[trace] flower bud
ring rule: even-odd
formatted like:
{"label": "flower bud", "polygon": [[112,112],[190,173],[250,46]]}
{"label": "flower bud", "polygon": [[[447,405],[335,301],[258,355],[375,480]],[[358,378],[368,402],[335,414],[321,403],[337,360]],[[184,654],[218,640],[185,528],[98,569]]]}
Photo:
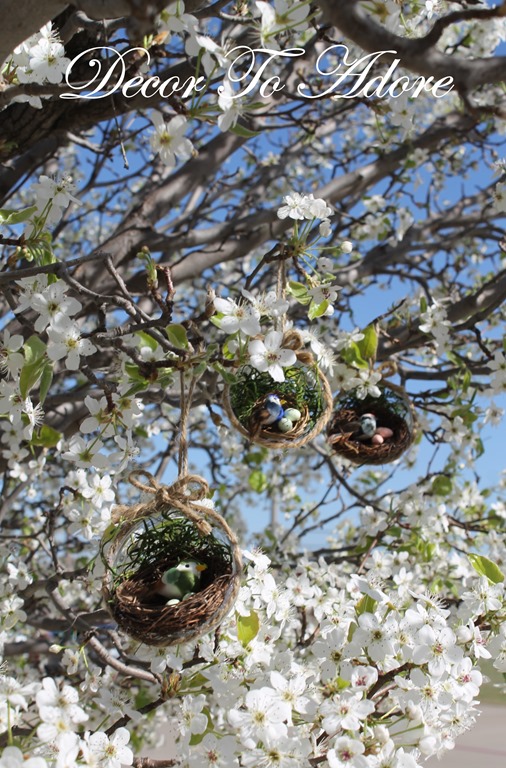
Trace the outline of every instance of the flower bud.
{"label": "flower bud", "polygon": [[462,626],[458,627],[455,631],[456,636],[458,643],[466,643],[470,642],[473,638],[473,633],[471,629],[467,626]]}
{"label": "flower bud", "polygon": [[374,736],[377,741],[383,746],[387,744],[390,740],[390,735],[389,731],[387,727],[383,725],[376,725],[373,729]]}

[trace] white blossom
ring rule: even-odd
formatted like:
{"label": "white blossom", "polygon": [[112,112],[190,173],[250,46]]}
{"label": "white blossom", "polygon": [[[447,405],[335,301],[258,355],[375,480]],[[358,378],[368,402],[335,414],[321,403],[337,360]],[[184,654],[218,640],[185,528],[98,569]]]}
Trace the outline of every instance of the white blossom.
{"label": "white blossom", "polygon": [[176,115],[166,124],[162,114],[156,111],[151,114],[151,117],[155,130],[150,139],[151,146],[154,152],[159,154],[162,161],[167,167],[175,167],[177,159],[188,160],[195,152],[192,142],[185,135],[188,126],[186,118],[182,115]]}
{"label": "white blossom", "polygon": [[297,359],[294,351],[290,349],[282,347],[283,334],[279,331],[270,331],[266,335],[264,340],[256,339],[250,342],[248,346],[250,364],[260,372],[268,372],[274,381],[281,382],[285,380],[283,368],[293,366]]}

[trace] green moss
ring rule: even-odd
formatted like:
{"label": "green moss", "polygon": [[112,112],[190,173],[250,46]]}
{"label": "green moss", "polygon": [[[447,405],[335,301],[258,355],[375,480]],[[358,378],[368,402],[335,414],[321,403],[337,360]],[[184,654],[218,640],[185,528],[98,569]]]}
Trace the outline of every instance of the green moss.
{"label": "green moss", "polygon": [[232,554],[229,546],[214,535],[202,536],[193,522],[184,517],[175,515],[174,510],[169,508],[160,512],[159,516],[146,518],[139,521],[139,528],[130,535],[119,556],[114,572],[114,588],[124,581],[151,570],[165,569],[184,560],[193,560],[206,564],[211,573],[230,572],[232,568]]}
{"label": "green moss", "polygon": [[309,420],[307,430],[312,429],[324,409],[324,398],[317,366],[312,368],[298,367],[286,368],[284,372],[285,382],[275,382],[268,373],[262,373],[252,368],[247,367],[242,369],[237,375],[235,383],[230,385],[230,402],[237,419],[247,430],[252,414],[260,399],[270,393],[274,393],[278,395],[283,403],[286,397],[291,405],[302,411],[307,406],[309,413]]}

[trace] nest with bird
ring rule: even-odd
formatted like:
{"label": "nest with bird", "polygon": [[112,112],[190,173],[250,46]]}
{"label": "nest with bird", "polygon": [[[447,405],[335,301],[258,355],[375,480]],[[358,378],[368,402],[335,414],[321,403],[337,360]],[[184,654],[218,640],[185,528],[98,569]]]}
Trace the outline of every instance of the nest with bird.
{"label": "nest with bird", "polygon": [[[319,434],[325,427],[332,413],[332,394],[327,381],[315,364],[309,367],[298,365],[284,369],[285,381],[275,382],[268,373],[246,366],[237,372],[235,382],[226,387],[224,395],[224,408],[233,426],[251,442],[270,448],[291,448],[303,446]],[[281,417],[273,418],[272,423],[266,423],[259,416],[265,412],[269,399],[273,400],[277,403]]]}
{"label": "nest with bird", "polygon": [[[332,393],[327,380],[319,369],[311,353],[304,349],[304,343],[297,330],[290,330],[284,333],[282,346],[295,352],[297,360],[293,366],[284,368],[284,382],[274,381],[268,372],[261,372],[250,366],[244,366],[237,371],[234,382],[225,387],[223,405],[232,425],[251,442],[270,448],[283,449],[303,446],[319,434],[325,427],[332,413]],[[278,413],[264,418],[271,406],[269,399],[273,401],[272,406],[278,409]]]}
{"label": "nest with bird", "polygon": [[[148,501],[132,506],[115,508],[114,525],[104,534],[101,547],[102,558],[106,567],[102,590],[108,610],[124,632],[134,639],[151,646],[169,646],[193,640],[216,627],[231,609],[239,591],[242,566],[240,550],[236,537],[222,517],[205,503],[209,488],[202,478],[191,475],[180,478],[171,486],[160,486],[148,472],[135,472],[130,477],[130,483],[153,496]],[[168,600],[156,589],[162,576],[186,560],[198,565],[199,579],[194,588],[178,600]],[[148,477],[149,485],[139,482],[137,475]]]}
{"label": "nest with bird", "polygon": [[[416,433],[416,425],[413,406],[403,389],[391,383],[384,382],[381,386],[381,395],[377,397],[369,396],[361,400],[352,392],[337,398],[334,412],[328,426],[327,441],[338,454],[357,464],[381,465],[398,459],[413,443]],[[358,435],[353,427],[367,415],[372,415],[376,423],[376,429],[370,438]]]}

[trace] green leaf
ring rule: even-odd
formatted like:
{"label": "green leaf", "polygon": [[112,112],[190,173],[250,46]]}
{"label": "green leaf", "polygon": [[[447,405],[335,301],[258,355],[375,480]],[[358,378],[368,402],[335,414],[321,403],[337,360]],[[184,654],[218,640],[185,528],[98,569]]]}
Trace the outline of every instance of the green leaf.
{"label": "green leaf", "polygon": [[433,480],[432,487],[432,491],[435,495],[440,496],[448,496],[452,491],[453,487],[452,480],[444,475],[439,475]]}
{"label": "green leaf", "polygon": [[46,349],[45,343],[37,336],[33,335],[24,343],[23,348],[26,363],[31,363],[45,355]]}
{"label": "green leaf", "polygon": [[302,298],[306,297],[308,293],[307,288],[304,284],[296,281],[289,281],[288,285],[288,289],[291,294],[296,298]]}
{"label": "green leaf", "polygon": [[425,540],[419,537],[416,538],[415,548],[422,558],[424,562],[431,562],[433,558],[434,553],[436,549],[436,544]]}
{"label": "green leaf", "polygon": [[423,296],[421,296],[420,301],[420,313],[422,314],[427,312],[428,307],[426,298]]}
{"label": "green leaf", "polygon": [[482,456],[484,452],[484,446],[483,441],[479,438],[475,438],[474,443],[474,449],[476,458],[478,458]]}
{"label": "green leaf", "polygon": [[289,281],[288,286],[288,292],[300,303],[304,305],[311,304],[312,299],[305,285],[299,282],[295,281]]}
{"label": "green leaf", "polygon": [[470,562],[472,566],[477,572],[479,574],[486,577],[491,583],[496,584],[504,581],[504,575],[498,566],[488,558],[471,552],[468,556]]}
{"label": "green leaf", "polygon": [[125,363],[125,370],[131,381],[143,385],[143,389],[148,389],[149,383],[141,373],[138,366],[136,364],[128,362],[129,363]]}
{"label": "green leaf", "polygon": [[223,345],[222,352],[223,357],[227,360],[235,360],[235,351],[231,351],[229,347],[229,341],[236,339],[237,333],[227,338]]}
{"label": "green leaf", "polygon": [[375,608],[378,602],[372,598],[368,595],[363,595],[363,596],[357,605],[355,609],[357,617],[365,613],[374,613]]}
{"label": "green leaf", "polygon": [[189,746],[195,746],[199,744],[203,739],[208,731],[207,730],[207,726],[205,731],[201,733],[196,733],[191,735],[189,742]]}
{"label": "green leaf", "polygon": [[166,369],[163,373],[159,373],[157,380],[159,386],[163,389],[167,389],[172,386],[173,386],[174,380],[172,369]]}
{"label": "green leaf", "polygon": [[228,384],[234,384],[236,380],[236,376],[229,370],[225,367],[219,363],[214,363],[212,367],[216,372],[220,374],[224,381]]}
{"label": "green leaf", "polygon": [[478,415],[473,411],[471,406],[467,406],[453,410],[450,417],[453,418],[460,416],[462,419],[466,427],[471,427],[474,422],[478,419]]}
{"label": "green leaf", "polygon": [[158,342],[154,338],[148,334],[142,331],[137,331],[136,334],[142,341],[144,345],[148,347],[152,350],[156,350],[158,346]]}
{"label": "green leaf", "polygon": [[359,348],[355,342],[351,342],[348,347],[341,351],[341,355],[347,364],[354,367],[364,369],[368,369],[369,367],[368,363],[362,358]]}
{"label": "green leaf", "polygon": [[146,390],[149,385],[146,381],[139,381],[139,382],[132,384],[124,394],[125,397],[132,397],[141,392]]}
{"label": "green leaf", "polygon": [[260,624],[258,614],[253,610],[247,617],[236,614],[236,618],[238,638],[242,646],[246,648],[249,644],[257,635],[260,627]]}
{"label": "green leaf", "polygon": [[137,258],[145,263],[147,273],[148,283],[157,284],[157,274],[156,265],[151,256],[147,248],[144,250],[142,250],[136,254]]}
{"label": "green leaf", "polygon": [[40,429],[37,435],[34,434],[31,441],[31,445],[44,447],[46,448],[55,447],[62,438],[62,434],[48,425],[43,425]]}
{"label": "green leaf", "polygon": [[40,381],[39,398],[41,406],[44,403],[53,379],[53,365],[51,361],[46,361],[43,368],[41,377]]}
{"label": "green leaf", "polygon": [[195,377],[199,377],[203,375],[207,369],[207,364],[205,361],[201,361],[193,370],[193,374]]}
{"label": "green leaf", "polygon": [[188,349],[189,345],[186,330],[181,324],[172,324],[167,326],[166,330],[169,341],[172,345],[178,349]]}
{"label": "green leaf", "polygon": [[37,210],[37,206],[35,205],[17,211],[13,211],[6,209],[0,209],[0,224],[11,225],[21,223],[29,219]]}
{"label": "green leaf", "polygon": [[471,372],[467,369],[466,369],[462,378],[462,390],[464,393],[467,392],[472,381],[472,379]]}
{"label": "green leaf", "polygon": [[33,363],[25,364],[21,370],[20,375],[20,393],[23,399],[27,397],[32,388],[37,384],[43,373],[46,364],[44,359],[42,358],[34,361]]}
{"label": "green leaf", "polygon": [[251,130],[237,123],[237,124],[228,130],[238,136],[245,138],[252,138],[260,135],[260,132]]}
{"label": "green leaf", "polygon": [[325,300],[318,305],[314,302],[311,302],[308,313],[308,319],[312,320],[325,314],[326,311],[329,305],[329,301]]}
{"label": "green leaf", "polygon": [[249,485],[251,489],[258,493],[265,491],[268,486],[268,481],[266,475],[260,470],[254,470],[250,475],[248,481]]}
{"label": "green leaf", "polygon": [[360,340],[357,344],[362,359],[366,361],[374,361],[376,357],[378,342],[378,336],[375,328],[373,324],[370,324],[363,330],[364,338]]}
{"label": "green leaf", "polygon": [[266,458],[263,452],[257,451],[259,452],[249,452],[244,458],[245,462],[250,465],[257,466],[261,465]]}

